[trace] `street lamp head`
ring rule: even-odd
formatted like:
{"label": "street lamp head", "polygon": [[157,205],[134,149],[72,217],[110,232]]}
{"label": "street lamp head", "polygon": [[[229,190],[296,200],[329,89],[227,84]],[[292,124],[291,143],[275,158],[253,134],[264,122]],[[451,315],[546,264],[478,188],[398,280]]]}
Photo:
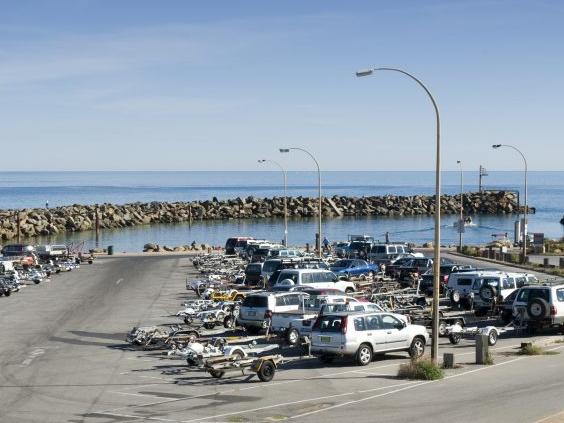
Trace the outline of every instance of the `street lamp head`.
{"label": "street lamp head", "polygon": [[281,148],[279,149],[280,153],[289,153],[290,149],[288,148]]}
{"label": "street lamp head", "polygon": [[492,145],[492,148],[496,149],[501,147],[503,145],[501,144],[494,144],[496,145]]}
{"label": "street lamp head", "polygon": [[260,159],[259,158],[258,163],[263,163],[267,161],[264,159]]}
{"label": "street lamp head", "polygon": [[457,160],[457,164],[461,164],[461,161],[459,160]]}
{"label": "street lamp head", "polygon": [[373,69],[364,69],[366,70],[361,70],[356,72],[356,76],[358,77],[369,76],[373,74]]}

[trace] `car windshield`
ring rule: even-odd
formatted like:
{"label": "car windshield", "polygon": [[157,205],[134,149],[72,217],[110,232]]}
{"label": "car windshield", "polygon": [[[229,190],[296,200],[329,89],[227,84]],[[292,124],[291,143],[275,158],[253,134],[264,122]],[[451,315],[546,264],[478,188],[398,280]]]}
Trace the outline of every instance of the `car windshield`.
{"label": "car windshield", "polygon": [[269,251],[269,249],[256,249],[254,252],[255,255],[268,255]]}
{"label": "car windshield", "polygon": [[372,247],[371,252],[374,253],[380,254],[382,253],[386,253],[386,247],[383,245],[376,245]]}
{"label": "car windshield", "polygon": [[352,265],[352,260],[338,260],[337,263],[336,261],[332,267],[341,267],[345,268],[350,267],[351,263]]}
{"label": "car windshield", "polygon": [[259,264],[249,264],[246,269],[246,273],[249,274],[260,274],[262,269],[261,265]]}
{"label": "car windshield", "polygon": [[550,301],[550,289],[521,289],[518,295],[517,300],[519,302],[527,302],[535,298],[541,298],[548,302]]}

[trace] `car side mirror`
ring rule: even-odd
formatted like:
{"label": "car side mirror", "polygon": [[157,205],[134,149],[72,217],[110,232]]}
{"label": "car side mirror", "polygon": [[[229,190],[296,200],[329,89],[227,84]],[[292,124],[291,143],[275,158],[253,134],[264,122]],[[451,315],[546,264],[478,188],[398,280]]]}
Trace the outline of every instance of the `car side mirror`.
{"label": "car side mirror", "polygon": [[395,326],[396,329],[401,330],[405,328],[406,327],[406,323],[404,322],[399,322],[401,323],[397,323]]}

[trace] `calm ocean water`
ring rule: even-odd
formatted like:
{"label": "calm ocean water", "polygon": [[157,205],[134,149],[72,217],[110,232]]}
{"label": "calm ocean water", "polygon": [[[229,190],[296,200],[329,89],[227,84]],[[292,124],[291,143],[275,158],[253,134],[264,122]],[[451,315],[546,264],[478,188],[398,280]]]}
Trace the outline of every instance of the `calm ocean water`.
{"label": "calm ocean water", "polygon": [[[0,172],[0,208],[43,207],[48,200],[50,207],[73,204],[116,203],[159,201],[185,201],[210,199],[215,196],[220,199],[251,196],[268,197],[281,195],[281,172],[250,171],[246,172]],[[281,240],[283,232],[283,221],[278,219],[196,222],[192,224],[156,225],[117,230],[102,230],[98,242],[99,246],[114,245],[117,251],[140,251],[146,242],[174,245],[187,244],[194,241],[222,246],[228,236],[243,234]],[[434,194],[434,172],[366,172],[322,172],[323,196],[346,195],[350,196]],[[348,234],[364,233],[374,235],[376,239],[383,239],[384,232],[389,232],[391,239],[421,243],[433,239],[433,216],[398,218],[337,218],[324,221],[323,231],[331,241],[346,239]],[[564,226],[558,223],[564,213],[564,172],[529,172],[528,203],[537,208],[537,213],[529,218],[529,232],[544,232],[548,237],[559,238],[564,236]],[[468,228],[464,236],[465,242],[476,244],[490,241],[493,233],[512,232],[515,216],[478,216],[473,218],[477,226]],[[288,172],[288,196],[317,196],[316,174],[312,172]],[[485,189],[508,189],[522,191],[523,172],[490,172],[484,179]],[[289,221],[289,244],[312,243],[316,229],[316,221],[311,219],[297,219]],[[87,248],[96,246],[95,233],[85,232],[36,240],[40,242],[84,242]],[[443,193],[459,194],[459,172],[443,172]],[[442,243],[455,245],[458,236],[452,225],[456,217],[448,216],[443,219]],[[477,171],[464,173],[465,191],[478,191]]]}

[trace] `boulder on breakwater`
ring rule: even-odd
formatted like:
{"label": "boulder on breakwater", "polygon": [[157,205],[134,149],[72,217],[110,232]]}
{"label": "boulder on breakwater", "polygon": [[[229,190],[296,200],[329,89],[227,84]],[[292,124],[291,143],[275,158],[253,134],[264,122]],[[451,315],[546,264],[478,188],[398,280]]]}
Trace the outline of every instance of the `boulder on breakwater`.
{"label": "boulder on breakwater", "polygon": [[[95,230],[97,221],[100,229],[109,228],[121,228],[140,225],[163,223],[177,223],[201,220],[246,219],[284,216],[284,197],[264,198],[253,197],[219,200],[215,197],[211,200],[187,202],[158,202],[125,204],[75,205],[44,209],[0,210],[0,239],[7,240],[15,238],[19,229],[21,235],[26,238],[43,235],[51,235],[63,232],[73,232]],[[388,195],[384,196],[358,197],[335,196],[323,199],[322,212],[324,217],[345,216],[399,216],[432,215],[435,210],[434,196],[405,196]],[[501,191],[488,191],[480,193],[464,193],[464,206],[465,214],[505,214],[518,213],[517,195],[513,192]],[[318,214],[318,198],[288,197],[287,203],[288,217],[312,217]],[[442,214],[459,214],[460,197],[456,195],[445,195],[441,197]],[[534,208],[529,207],[530,214],[535,212]]]}

